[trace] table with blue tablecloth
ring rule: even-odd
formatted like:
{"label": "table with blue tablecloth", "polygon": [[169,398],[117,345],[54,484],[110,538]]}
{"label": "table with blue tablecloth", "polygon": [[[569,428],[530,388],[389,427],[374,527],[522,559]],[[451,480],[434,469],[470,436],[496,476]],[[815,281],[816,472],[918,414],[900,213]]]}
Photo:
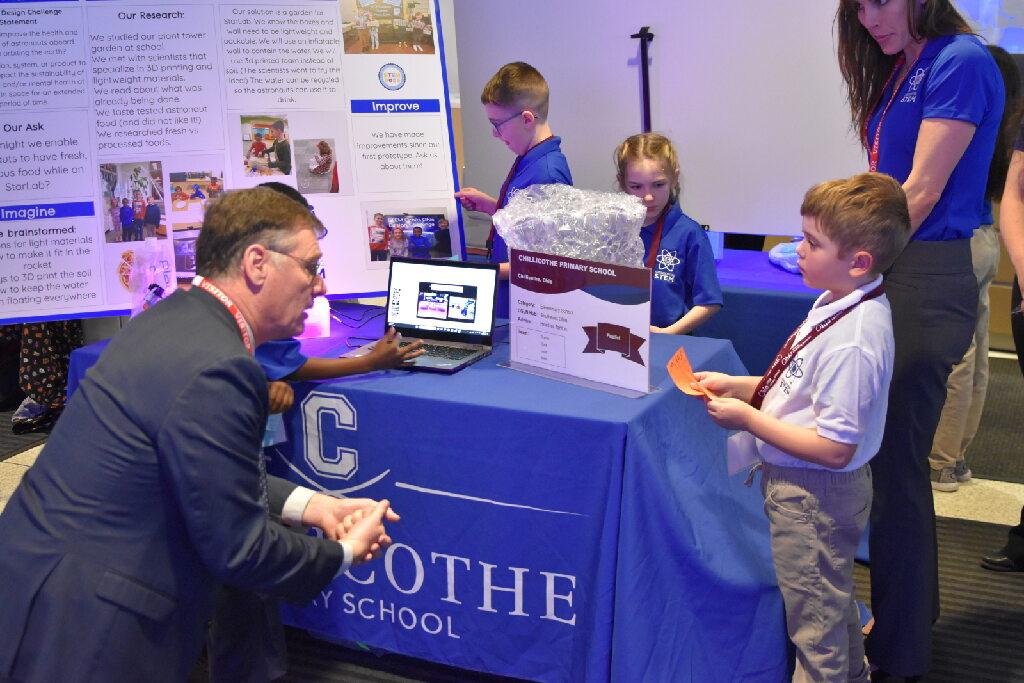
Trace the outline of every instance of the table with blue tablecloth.
{"label": "table with blue tablecloth", "polygon": [[[312,605],[286,609],[287,621],[333,640],[347,641],[465,668],[537,680],[784,680],[786,641],[780,599],[775,585],[760,492],[725,474],[724,431],[709,422],[702,403],[675,390],[663,367],[681,344],[696,368],[744,372],[730,344],[724,341],[654,335],[651,352],[653,394],[634,400],[514,371],[499,365],[508,358],[508,344],[499,344],[492,356],[450,377],[395,370],[330,382],[296,385],[296,407],[286,418],[290,442],[272,452],[271,471],[326,490],[391,500],[404,519],[393,528],[395,543],[382,562],[352,571]],[[307,352],[328,355],[348,348],[341,338],[304,342]]]}
{"label": "table with blue tablecloth", "polygon": [[723,259],[716,264],[718,276],[723,291],[724,305],[718,313],[696,331],[695,335],[731,340],[741,360],[752,374],[760,374],[764,372],[787,337],[805,318],[813,302],[821,292],[807,287],[799,274],[790,273],[770,264],[766,252],[735,250],[725,250]]}
{"label": "table with blue tablecloth", "polygon": [[[316,489],[391,500],[403,521],[390,527],[394,543],[383,558],[334,581],[312,604],[284,608],[285,621],[331,641],[354,643],[468,669],[542,681],[783,681],[786,676],[786,639],[781,598],[774,577],[760,492],[725,474],[724,433],[708,419],[702,403],[675,390],[663,366],[681,344],[697,369],[745,372],[728,341],[655,335],[651,341],[652,394],[635,400],[507,369],[508,343],[499,343],[492,355],[451,377],[395,370],[327,382],[295,384],[296,405],[286,417],[289,442],[270,449],[270,471]],[[350,347],[352,335],[375,337],[381,322],[348,307],[330,337],[303,341],[307,355],[337,355]]]}

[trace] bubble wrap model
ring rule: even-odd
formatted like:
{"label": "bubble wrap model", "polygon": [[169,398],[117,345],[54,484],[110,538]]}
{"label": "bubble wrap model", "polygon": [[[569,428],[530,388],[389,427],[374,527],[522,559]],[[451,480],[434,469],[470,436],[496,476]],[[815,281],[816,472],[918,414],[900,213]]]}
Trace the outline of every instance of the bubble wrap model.
{"label": "bubble wrap model", "polygon": [[513,194],[505,206],[494,214],[493,220],[498,232],[511,248],[628,266],[642,267],[644,254],[640,233],[646,210],[640,199],[627,194],[591,191],[560,184],[530,186]]}

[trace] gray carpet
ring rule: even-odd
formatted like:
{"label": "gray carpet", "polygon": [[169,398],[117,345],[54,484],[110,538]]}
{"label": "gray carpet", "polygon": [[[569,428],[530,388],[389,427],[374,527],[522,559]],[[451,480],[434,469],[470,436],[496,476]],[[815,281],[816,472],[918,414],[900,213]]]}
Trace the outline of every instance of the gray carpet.
{"label": "gray carpet", "polygon": [[1024,483],[1024,430],[1021,426],[1024,415],[1024,379],[1015,360],[992,358],[990,362],[990,385],[979,431],[967,452],[967,461],[974,476],[987,479],[1019,483]]}
{"label": "gray carpet", "polygon": [[278,681],[282,683],[329,683],[340,682],[393,683],[421,682],[438,683],[488,683],[513,682],[519,679],[482,674],[406,657],[381,652],[375,653],[362,649],[352,649],[319,640],[298,629],[286,628],[286,635],[289,663],[289,674]]}
{"label": "gray carpet", "polygon": [[[926,679],[929,683],[960,683],[982,681],[994,683],[1024,682],[1024,661],[1020,656],[1024,635],[1024,573],[1002,573],[985,570],[979,566],[979,557],[1005,545],[1007,527],[964,520],[940,518],[937,523],[939,554],[941,616],[933,631],[934,666]],[[869,573],[866,568],[859,566],[855,570],[858,598],[870,603]]]}

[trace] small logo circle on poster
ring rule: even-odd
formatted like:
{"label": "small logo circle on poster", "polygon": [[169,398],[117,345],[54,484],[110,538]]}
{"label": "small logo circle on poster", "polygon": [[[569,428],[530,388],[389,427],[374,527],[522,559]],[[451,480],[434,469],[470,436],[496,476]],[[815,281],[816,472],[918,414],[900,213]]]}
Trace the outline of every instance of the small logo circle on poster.
{"label": "small logo circle on poster", "polygon": [[387,63],[380,68],[378,75],[379,80],[382,86],[391,91],[395,91],[400,89],[406,84],[406,75],[403,69],[399,65],[392,63]]}

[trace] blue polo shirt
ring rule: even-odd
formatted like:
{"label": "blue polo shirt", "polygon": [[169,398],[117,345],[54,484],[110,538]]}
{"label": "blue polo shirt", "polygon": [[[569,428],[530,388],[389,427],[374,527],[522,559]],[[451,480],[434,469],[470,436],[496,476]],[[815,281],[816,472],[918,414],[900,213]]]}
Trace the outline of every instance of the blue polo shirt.
{"label": "blue polo shirt", "polygon": [[[537,184],[573,184],[571,175],[567,161],[560,148],[561,137],[553,136],[529,150],[519,161],[515,174],[510,181],[507,191],[510,196],[512,192]],[[497,294],[497,317],[509,318],[509,284],[507,280],[500,280]],[[499,264],[509,261],[508,248],[504,240],[496,232],[492,246],[490,262]]]}
{"label": "blue polo shirt", "polygon": [[[968,122],[976,126],[975,133],[967,149],[951,175],[938,202],[912,238],[916,240],[939,241],[970,238],[981,222],[985,187],[1004,104],[1004,88],[999,70],[989,52],[975,36],[963,34],[928,39],[919,59],[903,82],[885,118],[879,142],[879,171],[890,175],[903,184],[910,174],[920,126],[922,119],[949,119]],[[881,96],[879,104],[868,123],[868,144],[872,145],[881,115],[892,94],[891,84]]]}
{"label": "blue polo shirt", "polygon": [[[652,273],[651,325],[665,327],[677,321],[695,305],[723,305],[723,297],[717,275],[712,247],[706,233],[698,223],[683,213],[677,202],[669,210],[665,216],[661,240]],[[641,236],[644,246],[645,254],[649,254],[657,222],[641,228]]]}
{"label": "blue polo shirt", "polygon": [[408,236],[408,249],[410,257],[414,258],[427,259],[431,258],[429,251],[434,242],[429,235],[425,233],[419,236],[413,235]]}
{"label": "blue polo shirt", "polygon": [[292,374],[305,364],[308,359],[300,351],[300,343],[294,339],[283,339],[266,342],[257,347],[254,354],[256,360],[264,371],[269,381],[277,381]]}
{"label": "blue polo shirt", "polygon": [[993,206],[991,200],[985,199],[984,201],[979,225],[990,225],[994,224]]}

